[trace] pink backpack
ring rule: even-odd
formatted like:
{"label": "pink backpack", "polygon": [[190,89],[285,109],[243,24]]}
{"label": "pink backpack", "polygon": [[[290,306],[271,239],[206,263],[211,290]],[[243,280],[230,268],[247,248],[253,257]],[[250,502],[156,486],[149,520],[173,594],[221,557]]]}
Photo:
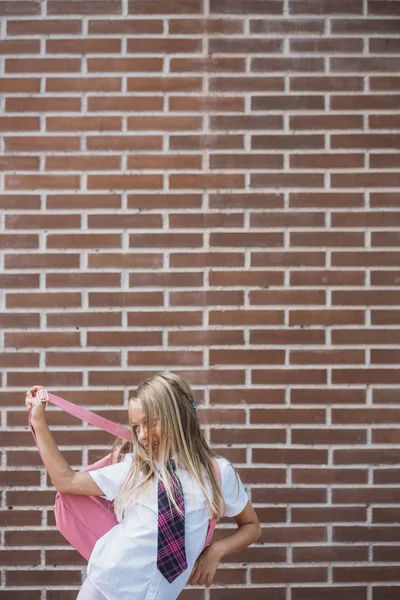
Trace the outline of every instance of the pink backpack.
{"label": "pink backpack", "polygon": [[[94,496],[84,496],[68,494],[57,492],[54,507],[56,523],[59,531],[67,540],[87,561],[97,540],[118,523],[113,508],[113,503],[103,498]],[[45,390],[39,390],[37,394],[38,398],[47,400],[58,406],[75,417],[125,440],[131,441],[131,434],[126,428],[61,398],[49,393]],[[116,459],[115,455],[109,454],[102,459],[82,470],[85,471],[96,470],[114,463]],[[210,519],[204,548],[211,542],[217,521],[216,519]],[[221,476],[217,460],[211,459],[218,479],[221,484]],[[29,414],[29,424],[36,444],[36,437]]]}

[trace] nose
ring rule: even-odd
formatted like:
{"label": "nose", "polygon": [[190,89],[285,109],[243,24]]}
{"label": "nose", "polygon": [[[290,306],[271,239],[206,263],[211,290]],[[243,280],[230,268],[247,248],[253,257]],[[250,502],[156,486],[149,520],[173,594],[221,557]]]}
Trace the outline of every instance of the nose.
{"label": "nose", "polygon": [[144,427],[141,427],[139,432],[138,435],[138,439],[141,444],[143,444],[147,439],[147,427],[143,426]]}

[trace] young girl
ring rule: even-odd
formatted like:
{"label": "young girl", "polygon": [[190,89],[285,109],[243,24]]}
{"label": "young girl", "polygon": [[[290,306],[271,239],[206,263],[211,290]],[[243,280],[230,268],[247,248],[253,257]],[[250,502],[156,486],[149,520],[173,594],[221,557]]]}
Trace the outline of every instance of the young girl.
{"label": "young girl", "polygon": [[[36,393],[43,386],[34,386],[27,393],[25,402],[31,416],[42,458],[53,484],[58,491],[70,494],[102,496],[114,501],[114,507],[119,523],[98,540],[90,557],[86,579],[76,600],[175,600],[187,583],[210,586],[221,559],[227,555],[242,550],[258,539],[261,531],[258,519],[238,476],[229,462],[223,458],[217,459],[221,475],[221,486],[211,461],[212,453],[201,431],[197,417],[197,411],[189,385],[176,374],[164,372],[147,380],[140,385],[129,402],[129,422],[133,432],[133,441],[124,443],[120,448],[117,463],[92,472],[74,472],[58,449],[45,420],[45,405],[36,398]],[[238,527],[233,534],[212,543],[202,551],[206,537],[209,519],[211,515],[233,517]]]}

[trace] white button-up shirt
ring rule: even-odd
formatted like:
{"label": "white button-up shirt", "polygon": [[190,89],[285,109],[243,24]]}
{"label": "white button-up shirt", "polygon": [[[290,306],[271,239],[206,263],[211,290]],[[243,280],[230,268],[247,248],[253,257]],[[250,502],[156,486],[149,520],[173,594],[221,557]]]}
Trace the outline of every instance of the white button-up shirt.
{"label": "white button-up shirt", "polygon": [[[145,493],[141,495],[136,503],[125,508],[123,520],[98,540],[91,555],[88,566],[88,578],[107,600],[175,600],[187,583],[196,560],[203,548],[208,528],[209,518],[205,498],[198,483],[190,477],[185,468],[178,464],[177,472],[183,487],[185,503],[185,543],[188,568],[170,584],[157,569],[157,541],[158,515],[157,480],[153,481]],[[248,501],[248,497],[230,462],[220,457],[217,461],[221,471],[222,491],[225,502],[225,516],[232,517],[240,513],[245,507]],[[133,454],[127,454],[122,462],[89,473],[108,499],[114,500],[118,489],[127,474],[132,463]]]}

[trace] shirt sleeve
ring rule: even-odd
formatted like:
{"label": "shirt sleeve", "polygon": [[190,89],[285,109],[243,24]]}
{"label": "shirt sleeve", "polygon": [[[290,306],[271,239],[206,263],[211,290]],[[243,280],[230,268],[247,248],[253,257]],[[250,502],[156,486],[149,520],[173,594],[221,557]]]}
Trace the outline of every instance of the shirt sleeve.
{"label": "shirt sleeve", "polygon": [[249,499],[239,476],[234,469],[231,463],[225,459],[220,459],[218,462],[221,472],[222,492],[225,503],[225,516],[229,517],[233,517],[239,514],[244,509],[247,504]]}
{"label": "shirt sleeve", "polygon": [[127,455],[123,461],[103,468],[88,472],[95,482],[103,492],[105,498],[111,501],[115,499],[118,490],[126,476],[130,468],[132,461],[131,455]]}

